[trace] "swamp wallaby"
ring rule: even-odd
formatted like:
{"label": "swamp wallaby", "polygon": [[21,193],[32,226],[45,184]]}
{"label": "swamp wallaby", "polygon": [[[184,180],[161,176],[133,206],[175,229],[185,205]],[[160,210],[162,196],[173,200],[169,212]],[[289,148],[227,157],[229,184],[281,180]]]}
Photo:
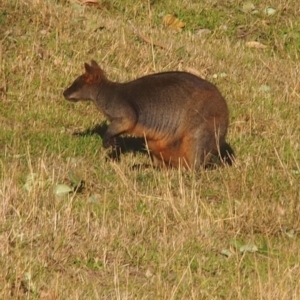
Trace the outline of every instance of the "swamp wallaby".
{"label": "swamp wallaby", "polygon": [[109,121],[110,125],[103,136],[103,147],[115,146],[115,137],[124,133],[140,137],[144,137],[155,164],[171,166],[182,166],[193,169],[198,169],[211,163],[214,156],[231,165],[233,153],[232,149],[225,141],[229,119],[227,104],[215,85],[190,73],[177,71],[160,73],[149,75],[124,83],[113,82],[107,79],[104,72],[93,59],[90,65],[85,63],[85,73],[77,78],[70,87],[65,90],[63,94],[67,100],[75,102],[81,100],[92,100]]}

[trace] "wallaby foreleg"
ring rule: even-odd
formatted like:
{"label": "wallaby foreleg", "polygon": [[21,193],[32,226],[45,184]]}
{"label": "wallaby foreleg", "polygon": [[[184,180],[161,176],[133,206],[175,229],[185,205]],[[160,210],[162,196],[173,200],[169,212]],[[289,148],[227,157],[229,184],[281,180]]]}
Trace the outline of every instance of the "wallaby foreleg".
{"label": "wallaby foreleg", "polygon": [[116,143],[115,137],[123,133],[125,133],[129,132],[132,127],[134,126],[130,120],[122,118],[117,118],[113,120],[112,120],[105,133],[104,132],[103,141],[103,148],[107,148],[111,146],[113,147],[117,146]]}

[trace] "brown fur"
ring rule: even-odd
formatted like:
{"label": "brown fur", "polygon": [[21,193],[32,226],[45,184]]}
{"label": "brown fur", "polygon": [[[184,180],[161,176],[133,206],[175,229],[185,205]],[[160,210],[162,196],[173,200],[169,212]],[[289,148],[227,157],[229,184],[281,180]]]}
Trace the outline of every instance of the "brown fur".
{"label": "brown fur", "polygon": [[70,87],[63,92],[64,96],[68,101],[92,100],[111,123],[103,137],[103,147],[114,146],[114,138],[118,135],[125,133],[140,137],[145,137],[154,161],[160,165],[181,166],[198,169],[210,163],[212,156],[220,156],[222,160],[231,164],[233,151],[225,141],[229,119],[227,104],[216,87],[211,83],[189,73],[183,72],[167,72],[148,75],[126,83],[120,83],[109,81],[102,70],[93,59],[91,65],[85,64],[85,73],[77,78]]}

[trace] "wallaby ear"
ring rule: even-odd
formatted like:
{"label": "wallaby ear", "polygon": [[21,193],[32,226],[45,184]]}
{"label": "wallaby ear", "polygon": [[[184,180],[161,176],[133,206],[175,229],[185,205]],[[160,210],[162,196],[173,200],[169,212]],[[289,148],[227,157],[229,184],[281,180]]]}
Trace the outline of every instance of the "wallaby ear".
{"label": "wallaby ear", "polygon": [[96,82],[101,80],[105,78],[105,76],[104,72],[99,66],[96,61],[92,60],[90,65],[86,63],[84,65],[86,73],[86,75],[88,75],[90,82]]}
{"label": "wallaby ear", "polygon": [[88,65],[90,64],[85,63],[84,65],[86,73],[89,74],[93,75],[91,74],[93,74],[93,70],[92,66]]}
{"label": "wallaby ear", "polygon": [[104,72],[95,60],[91,60],[91,67],[93,68],[93,72],[94,76],[98,78],[98,79],[102,79],[105,78],[105,74]]}
{"label": "wallaby ear", "polygon": [[93,74],[95,78],[99,80],[99,79],[103,79],[106,78],[105,73],[98,64],[95,60],[91,60],[91,67],[93,70]]}
{"label": "wallaby ear", "polygon": [[95,69],[100,69],[99,65],[98,64],[95,60],[91,60],[91,66]]}

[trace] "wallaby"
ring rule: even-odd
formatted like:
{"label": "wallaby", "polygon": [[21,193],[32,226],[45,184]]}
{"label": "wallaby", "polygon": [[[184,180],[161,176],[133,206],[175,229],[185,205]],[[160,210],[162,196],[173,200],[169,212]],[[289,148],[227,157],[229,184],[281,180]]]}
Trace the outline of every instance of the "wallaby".
{"label": "wallaby", "polygon": [[229,116],[227,104],[215,85],[190,73],[177,71],[159,73],[145,76],[129,82],[119,83],[108,80],[104,72],[93,59],[90,65],[85,63],[85,73],[77,78],[70,87],[65,90],[63,94],[67,100],[75,102],[82,100],[92,100],[109,121],[110,123],[103,137],[103,147],[115,146],[115,137],[124,133],[145,138],[147,146],[156,165],[181,166],[192,169],[198,169],[206,166],[212,162],[214,156],[229,164],[232,164],[233,150],[225,141],[229,120]]}

